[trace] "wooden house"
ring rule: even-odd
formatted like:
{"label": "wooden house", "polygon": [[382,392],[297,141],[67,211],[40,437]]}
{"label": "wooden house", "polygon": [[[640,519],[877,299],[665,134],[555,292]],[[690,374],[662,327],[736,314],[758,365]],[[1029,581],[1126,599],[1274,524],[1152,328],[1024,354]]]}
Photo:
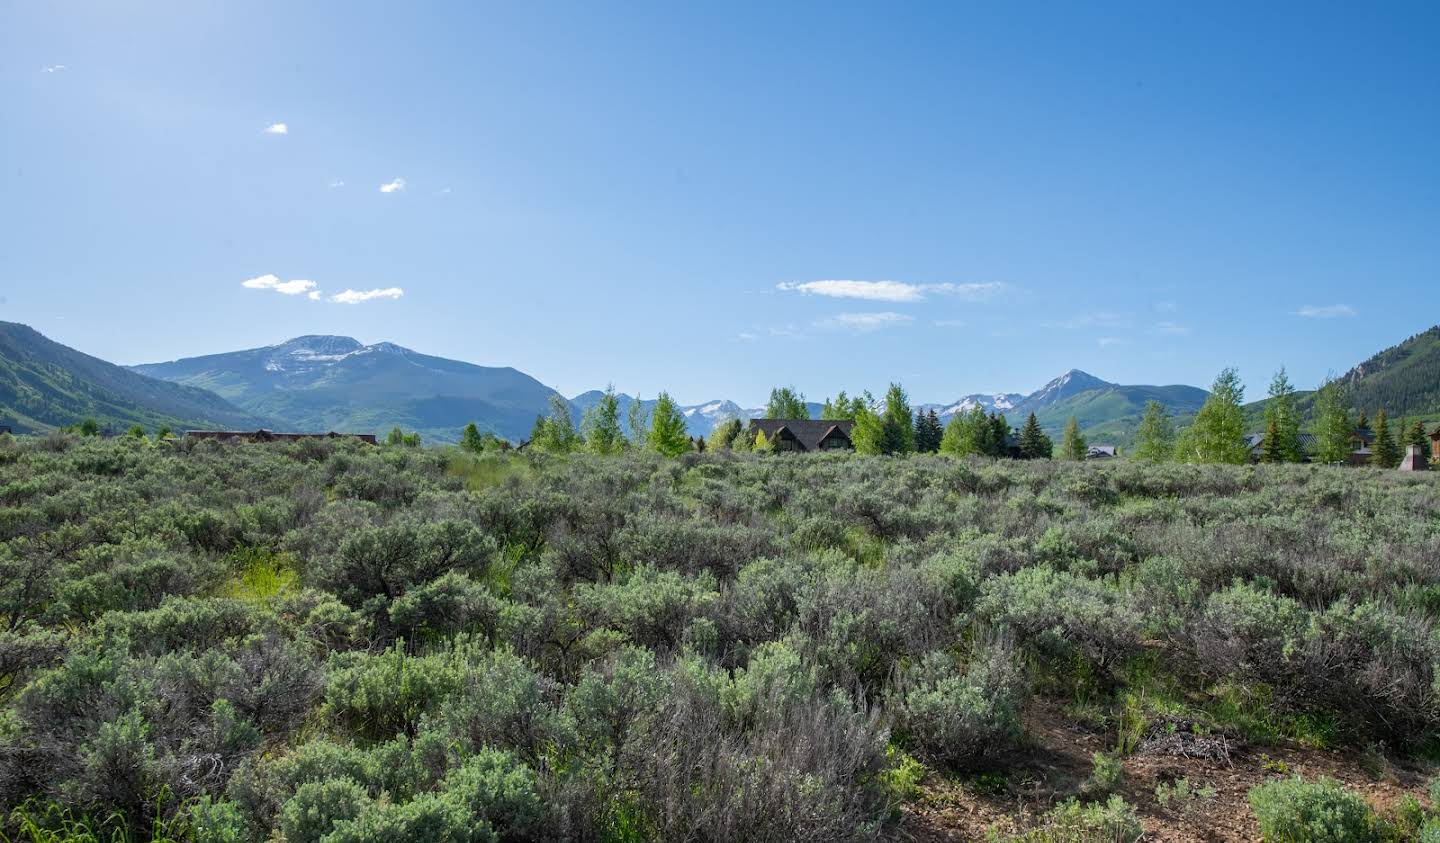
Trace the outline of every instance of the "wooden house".
{"label": "wooden house", "polygon": [[751,419],[748,430],[752,436],[762,432],[778,451],[790,451],[803,452],[853,450],[853,443],[850,437],[854,424],[853,420],[765,419]]}
{"label": "wooden house", "polygon": [[329,439],[352,438],[370,444],[379,444],[375,434],[342,433],[335,432],[321,433],[295,433],[275,432],[263,428],[255,431],[218,431],[196,430],[186,431],[186,436],[196,439],[202,439],[236,443],[241,442],[292,442],[310,439]]}

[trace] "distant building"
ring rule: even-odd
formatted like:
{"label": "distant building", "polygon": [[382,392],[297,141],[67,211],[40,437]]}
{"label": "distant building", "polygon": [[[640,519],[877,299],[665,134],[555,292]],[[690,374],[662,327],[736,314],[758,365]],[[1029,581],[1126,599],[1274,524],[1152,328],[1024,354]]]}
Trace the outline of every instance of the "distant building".
{"label": "distant building", "polygon": [[1425,454],[1420,446],[1412,444],[1406,446],[1406,453],[1397,469],[1401,471],[1423,471],[1428,470],[1428,463]]}
{"label": "distant building", "polygon": [[1092,445],[1087,450],[1086,460],[1100,460],[1116,458],[1119,454],[1118,447],[1113,445]]}
{"label": "distant building", "polygon": [[1431,441],[1431,461],[1440,464],[1440,426],[1428,435]]}
{"label": "distant building", "polygon": [[[1351,434],[1350,439],[1352,451],[1346,461],[1346,465],[1359,466],[1369,465],[1372,452],[1370,446],[1374,439],[1373,432],[1368,427],[1355,429]],[[1245,436],[1245,441],[1250,453],[1250,462],[1255,463],[1264,461],[1265,437],[1264,433],[1250,433]],[[1298,436],[1303,462],[1311,462],[1318,448],[1318,442],[1315,434],[1301,432]]]}
{"label": "distant building", "polygon": [[234,443],[245,442],[291,442],[312,439],[333,439],[352,438],[371,444],[379,444],[375,434],[344,433],[333,432],[323,433],[294,433],[274,432],[263,428],[255,431],[216,431],[194,430],[186,431],[186,436],[201,440],[211,440]]}
{"label": "distant building", "polygon": [[777,450],[802,452],[821,451],[852,450],[854,446],[850,436],[854,424],[852,420],[766,419],[751,419],[748,430],[752,435],[762,432]]}

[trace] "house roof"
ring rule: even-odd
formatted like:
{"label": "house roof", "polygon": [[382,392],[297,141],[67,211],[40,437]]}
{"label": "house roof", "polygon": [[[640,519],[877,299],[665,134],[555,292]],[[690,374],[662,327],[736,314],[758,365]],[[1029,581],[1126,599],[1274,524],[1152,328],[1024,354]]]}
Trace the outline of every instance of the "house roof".
{"label": "house roof", "polygon": [[751,419],[749,427],[750,431],[763,431],[769,440],[794,438],[805,450],[816,450],[828,437],[841,436],[848,445],[850,441],[850,434],[854,424],[853,420],[763,419]]}

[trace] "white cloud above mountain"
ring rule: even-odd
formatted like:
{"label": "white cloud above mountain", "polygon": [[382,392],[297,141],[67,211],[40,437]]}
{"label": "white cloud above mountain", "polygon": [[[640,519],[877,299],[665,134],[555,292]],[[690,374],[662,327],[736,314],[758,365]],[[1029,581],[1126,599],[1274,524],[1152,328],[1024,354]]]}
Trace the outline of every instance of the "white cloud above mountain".
{"label": "white cloud above mountain", "polygon": [[380,288],[363,291],[347,289],[330,297],[330,302],[345,304],[358,304],[377,299],[400,299],[404,294],[403,288],[391,287],[389,288]]}
{"label": "white cloud above mountain", "polygon": [[902,303],[922,301],[931,295],[944,295],[971,301],[985,300],[1005,291],[1008,285],[1000,282],[972,283],[913,283],[890,280],[867,281],[863,280],[828,279],[802,282],[790,281],[777,284],[779,290],[826,297]]}

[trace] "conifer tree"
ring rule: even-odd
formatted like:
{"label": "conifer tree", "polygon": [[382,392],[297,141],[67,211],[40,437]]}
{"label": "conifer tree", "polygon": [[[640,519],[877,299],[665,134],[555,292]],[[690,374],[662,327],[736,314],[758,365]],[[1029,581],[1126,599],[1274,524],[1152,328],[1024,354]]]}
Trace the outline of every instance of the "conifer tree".
{"label": "conifer tree", "polygon": [[653,408],[651,426],[648,438],[648,445],[654,450],[668,457],[676,457],[691,449],[691,442],[686,428],[685,419],[678,406],[667,392],[661,392]]}
{"label": "conifer tree", "polygon": [[999,413],[992,413],[989,418],[990,432],[988,438],[991,448],[991,455],[997,457],[1010,457],[1009,440],[1011,433],[1006,417]]}
{"label": "conifer tree", "polygon": [[892,383],[886,392],[882,421],[883,454],[906,454],[914,452],[915,446],[913,414],[906,393],[898,383]]}
{"label": "conifer tree", "polygon": [[1145,412],[1136,434],[1134,455],[1136,459],[1153,463],[1165,462],[1172,458],[1175,448],[1175,437],[1172,421],[1164,405],[1152,399],[1147,404]]}
{"label": "conifer tree", "polygon": [[1370,431],[1371,425],[1366,413],[1364,409],[1359,409],[1357,417],[1355,421],[1355,429],[1358,431]]}
{"label": "conifer tree", "polygon": [[484,441],[478,428],[474,422],[470,422],[463,428],[461,438],[459,443],[461,448],[467,451],[478,454],[482,452],[484,448]]}
{"label": "conifer tree", "polygon": [[1244,441],[1243,387],[1234,368],[1225,368],[1217,377],[1211,389],[1211,393],[1196,416],[1192,426],[1180,437],[1179,456],[1183,462],[1200,463],[1242,464],[1249,461],[1249,449]]}
{"label": "conifer tree", "polygon": [[772,389],[766,409],[766,418],[793,419],[809,420],[809,414],[803,394],[798,393],[794,388],[786,386]]}
{"label": "conifer tree", "polygon": [[1314,407],[1316,439],[1316,462],[1328,464],[1347,463],[1352,451],[1351,439],[1356,428],[1351,422],[1345,394],[1341,382],[1329,378],[1317,393]]}
{"label": "conifer tree", "polygon": [[1275,374],[1269,389],[1269,399],[1265,411],[1266,434],[1263,450],[1265,462],[1299,462],[1303,457],[1299,434],[1299,417],[1295,404],[1295,390],[1283,365]]}
{"label": "conifer tree", "polygon": [[1371,464],[1383,468],[1390,469],[1398,466],[1402,455],[1398,446],[1390,431],[1387,417],[1383,409],[1376,410],[1373,433],[1374,437],[1372,445]]}
{"label": "conifer tree", "polygon": [[1420,454],[1427,454],[1430,447],[1430,441],[1424,425],[1422,421],[1416,419],[1406,430],[1404,437],[1404,444],[1417,446],[1420,450]]}
{"label": "conifer tree", "polygon": [[1049,437],[1045,435],[1039,424],[1035,414],[1031,411],[1019,436],[1019,443],[1020,455],[1022,459],[1051,459],[1053,447]]}
{"label": "conifer tree", "polygon": [[1064,429],[1060,449],[1061,459],[1069,461],[1082,461],[1086,459],[1088,452],[1087,442],[1079,430],[1077,418],[1072,416],[1068,419]]}
{"label": "conifer tree", "polygon": [[935,409],[931,409],[916,413],[914,442],[916,451],[923,453],[934,453],[938,451],[944,431]]}

